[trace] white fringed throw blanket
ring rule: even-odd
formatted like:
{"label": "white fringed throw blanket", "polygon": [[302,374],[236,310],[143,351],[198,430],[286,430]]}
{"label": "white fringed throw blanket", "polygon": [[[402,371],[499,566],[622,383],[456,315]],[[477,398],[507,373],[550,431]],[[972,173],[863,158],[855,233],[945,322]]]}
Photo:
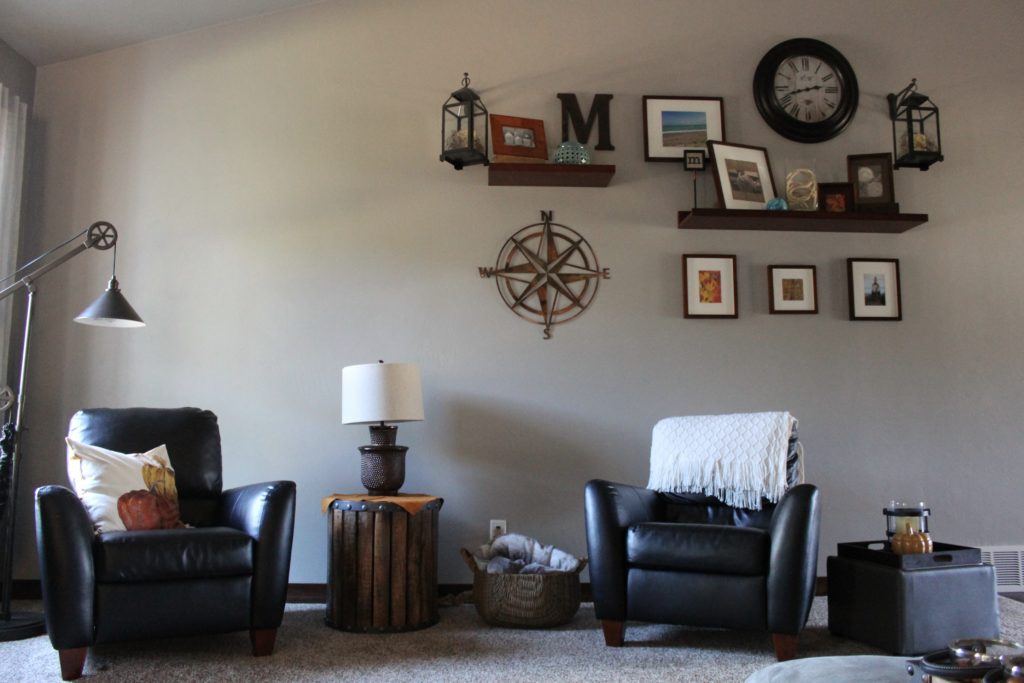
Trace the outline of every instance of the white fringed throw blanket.
{"label": "white fringed throw blanket", "polygon": [[673,417],[663,419],[656,424],[653,430],[648,488],[663,492],[682,493],[701,493],[714,496],[731,506],[756,510],[761,509],[761,498],[777,503],[787,488],[786,463],[791,432],[797,425],[797,421],[789,412],[764,412],[758,413]]}

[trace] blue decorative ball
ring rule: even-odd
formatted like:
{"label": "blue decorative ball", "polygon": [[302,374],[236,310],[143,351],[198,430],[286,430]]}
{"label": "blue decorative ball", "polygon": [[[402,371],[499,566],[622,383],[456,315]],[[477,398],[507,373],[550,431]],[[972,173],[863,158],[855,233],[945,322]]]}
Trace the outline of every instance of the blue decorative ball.
{"label": "blue decorative ball", "polygon": [[786,200],[780,197],[776,197],[768,201],[766,207],[769,210],[777,210],[779,211],[788,210],[788,205]]}
{"label": "blue decorative ball", "polygon": [[560,144],[556,150],[554,156],[554,162],[559,164],[582,165],[590,164],[590,151],[583,145],[577,142],[568,141]]}

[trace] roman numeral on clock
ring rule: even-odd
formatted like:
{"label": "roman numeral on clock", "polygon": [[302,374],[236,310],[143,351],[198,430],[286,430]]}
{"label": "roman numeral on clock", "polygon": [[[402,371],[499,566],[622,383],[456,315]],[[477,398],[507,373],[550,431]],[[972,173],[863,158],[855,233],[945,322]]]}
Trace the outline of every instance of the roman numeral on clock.
{"label": "roman numeral on clock", "polygon": [[801,61],[802,70],[806,71],[809,70],[809,58],[807,57],[803,57],[802,56]]}
{"label": "roman numeral on clock", "polygon": [[828,86],[824,89],[826,93],[837,93],[838,91],[838,86]]}
{"label": "roman numeral on clock", "polygon": [[789,112],[794,118],[799,118],[800,109],[800,105],[798,103],[794,103],[792,107],[789,108]]}
{"label": "roman numeral on clock", "polygon": [[827,81],[831,80],[834,76],[834,74],[830,73],[822,77],[822,81]]}

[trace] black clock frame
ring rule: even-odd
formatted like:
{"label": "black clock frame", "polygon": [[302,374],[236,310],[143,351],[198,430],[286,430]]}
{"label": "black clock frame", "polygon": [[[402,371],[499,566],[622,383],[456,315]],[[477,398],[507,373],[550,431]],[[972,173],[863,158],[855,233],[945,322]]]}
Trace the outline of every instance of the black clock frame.
{"label": "black clock frame", "polygon": [[[858,85],[853,69],[843,55],[833,47],[821,41],[808,38],[795,38],[780,43],[766,53],[758,65],[754,75],[753,86],[755,104],[766,123],[779,134],[789,139],[805,143],[816,143],[828,140],[838,135],[849,125],[857,109],[859,97]],[[831,66],[841,83],[842,97],[835,111],[826,119],[816,122],[801,122],[788,115],[774,97],[774,79],[776,71],[787,58],[804,55],[817,57]]]}

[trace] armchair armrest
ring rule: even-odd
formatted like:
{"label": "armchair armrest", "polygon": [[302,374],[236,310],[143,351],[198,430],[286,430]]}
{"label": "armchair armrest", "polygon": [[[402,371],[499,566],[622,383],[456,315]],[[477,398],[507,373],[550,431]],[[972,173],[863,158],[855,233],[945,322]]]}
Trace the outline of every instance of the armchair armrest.
{"label": "armchair armrest", "polygon": [[806,622],[814,596],[820,528],[820,510],[818,488],[809,484],[801,484],[790,489],[783,497],[774,511],[769,528],[771,538],[770,563],[767,582],[768,626],[771,633],[795,635],[801,631]]}
{"label": "armchair armrest", "polygon": [[589,556],[591,585],[597,618],[611,620],[622,621],[626,619],[626,532],[629,526],[643,522],[656,521],[660,507],[660,500],[656,492],[645,488],[595,479],[588,482],[585,488],[585,508],[587,543]]}
{"label": "armchair armrest", "polygon": [[36,489],[36,540],[40,566],[40,578],[47,630],[54,649],[63,650],[90,646],[94,641],[93,626],[95,577],[92,546],[94,538],[93,524],[81,500],[70,489],[55,485],[47,485]]}
{"label": "armchair armrest", "polygon": [[294,525],[296,486],[292,481],[273,481],[223,491],[220,512],[220,524],[246,532],[256,541],[252,587],[252,629],[276,629],[282,620],[288,582]]}

